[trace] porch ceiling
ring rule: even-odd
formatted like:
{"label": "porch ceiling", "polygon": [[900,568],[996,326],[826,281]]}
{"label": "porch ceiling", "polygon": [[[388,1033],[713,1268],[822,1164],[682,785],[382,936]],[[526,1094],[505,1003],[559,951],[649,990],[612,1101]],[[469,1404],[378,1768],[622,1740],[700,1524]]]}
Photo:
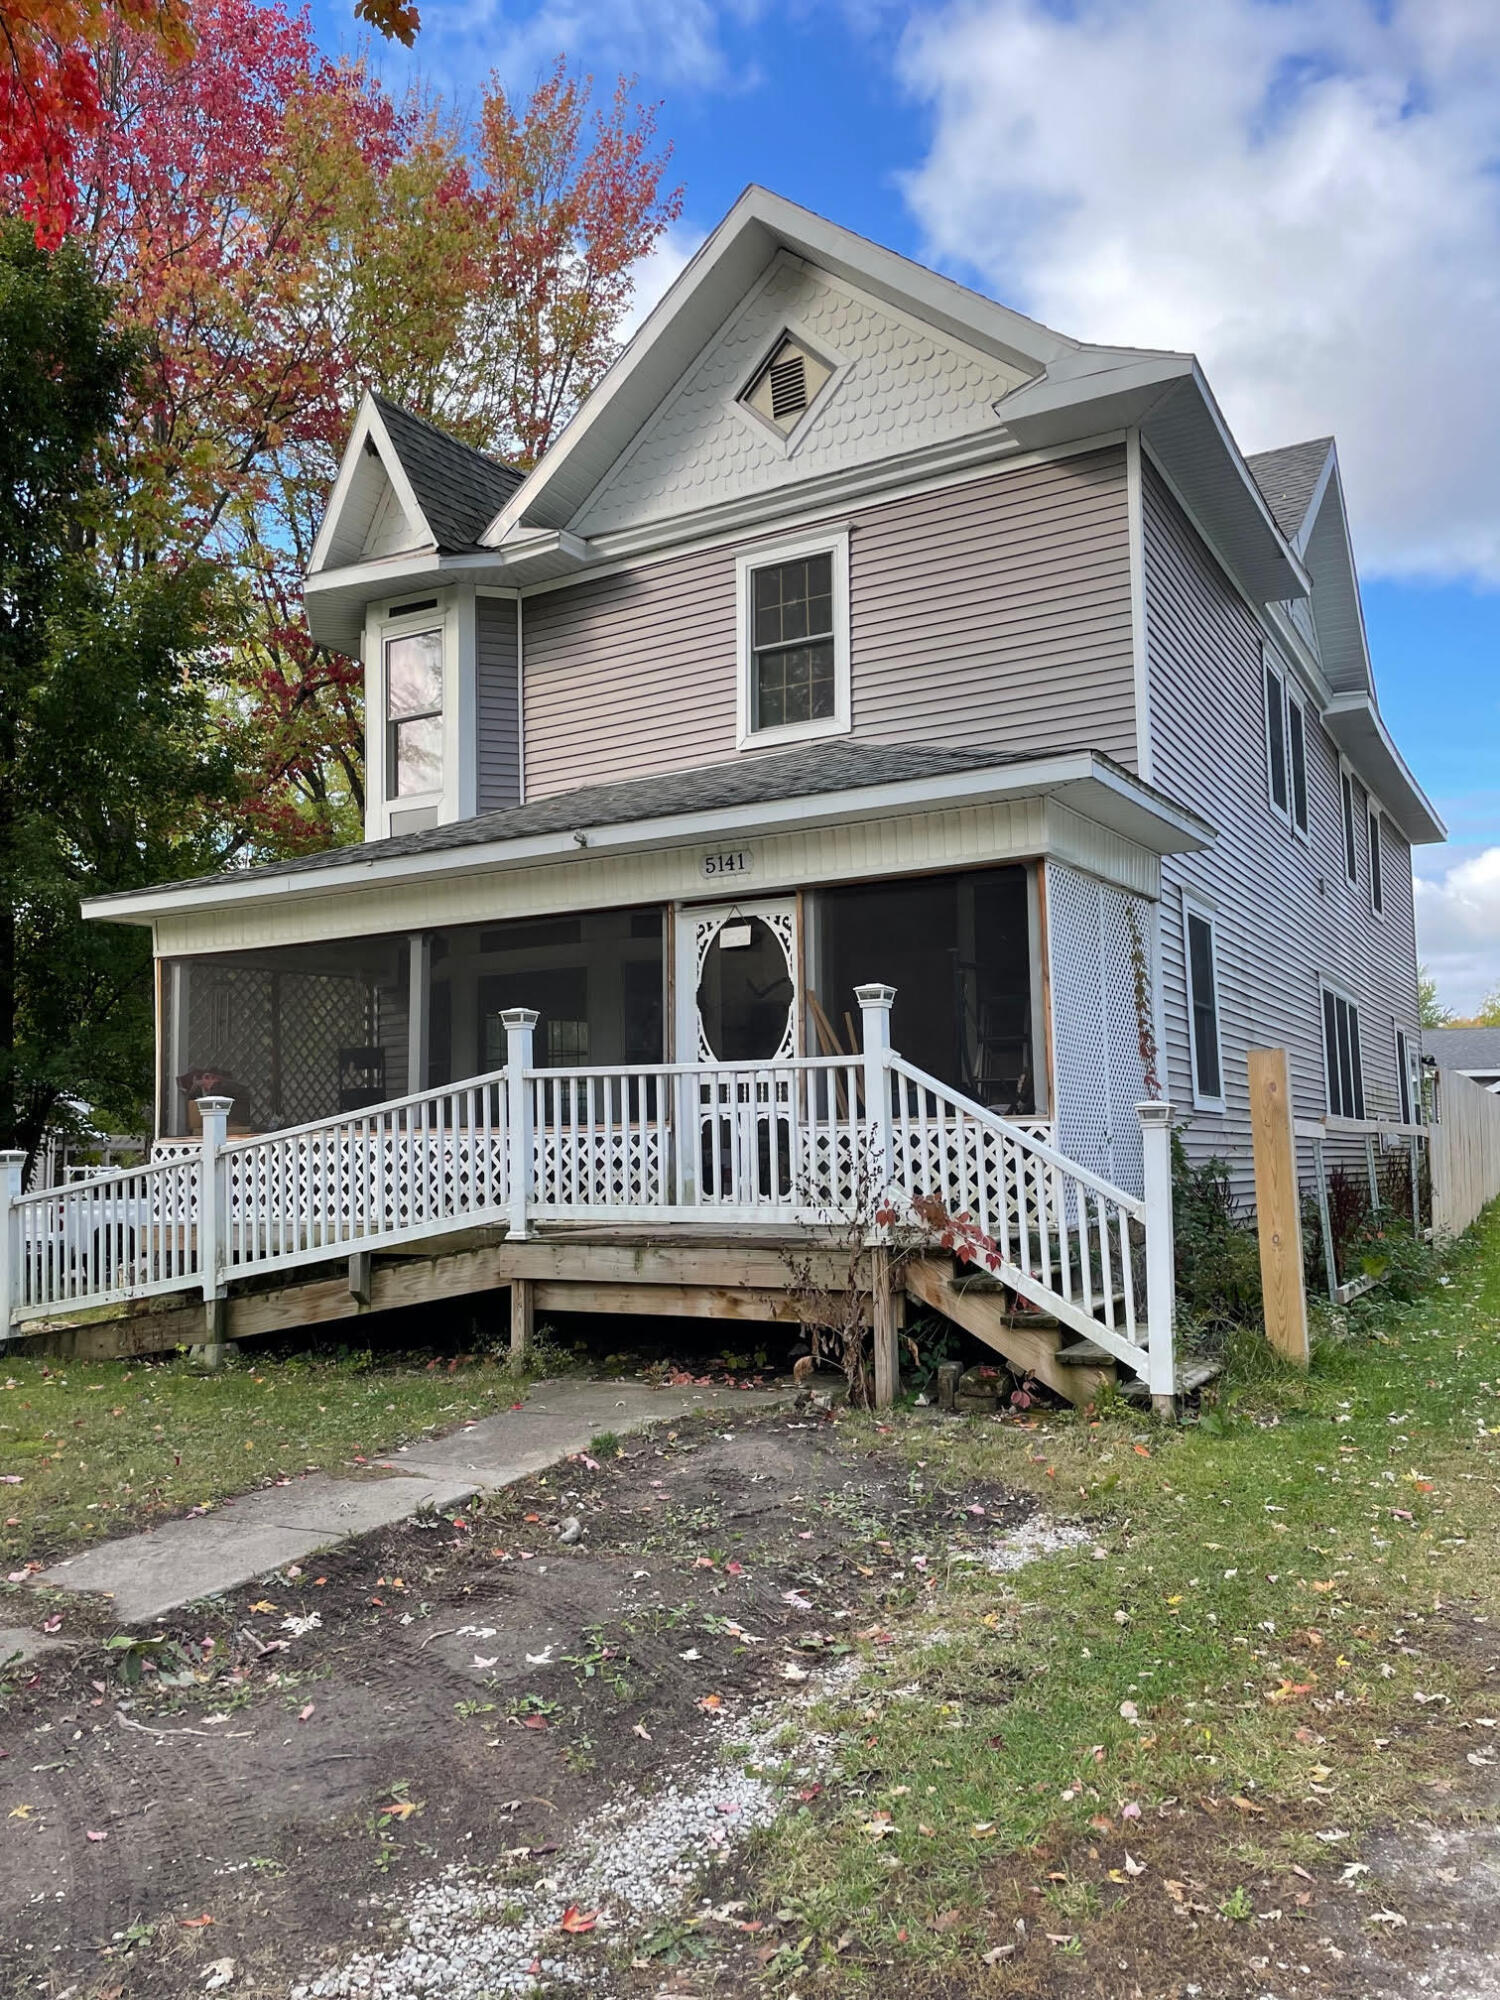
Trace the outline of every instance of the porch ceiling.
{"label": "porch ceiling", "polygon": [[367,890],[655,850],[674,849],[863,821],[1046,797],[1154,855],[1202,849],[1215,835],[1199,817],[1095,750],[1001,756],[927,745],[844,742],[565,793],[410,835],[322,853],[273,866],[87,900],[83,914],[103,921],[142,923],[222,909],[276,904],[348,890]]}

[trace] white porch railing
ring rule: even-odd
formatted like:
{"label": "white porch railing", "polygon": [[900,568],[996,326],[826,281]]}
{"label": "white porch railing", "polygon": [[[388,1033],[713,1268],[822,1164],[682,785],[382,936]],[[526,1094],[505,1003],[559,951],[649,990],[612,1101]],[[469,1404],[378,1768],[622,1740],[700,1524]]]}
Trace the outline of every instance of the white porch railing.
{"label": "white porch railing", "polygon": [[1162,1396],[1173,1390],[1170,1106],[1142,1105],[1146,1179],[1141,1197],[1114,1186],[1062,1155],[1031,1126],[1004,1119],[909,1064],[889,1047],[891,988],[860,987],[865,1042],[861,1057],[546,1069],[533,1064],[534,1012],[508,1011],[505,1070],[267,1136],[227,1139],[228,1099],[202,1099],[203,1143],[147,1166],[32,1196],[19,1193],[21,1155],[0,1155],[0,1312],[7,1327],[49,1315],[177,1290],[219,1300],[233,1280],[503,1223],[514,1238],[559,1221],[823,1225],[842,1219],[874,1228],[876,1209],[928,1197],[984,1234],[995,1274],[1019,1296],[1100,1345]]}

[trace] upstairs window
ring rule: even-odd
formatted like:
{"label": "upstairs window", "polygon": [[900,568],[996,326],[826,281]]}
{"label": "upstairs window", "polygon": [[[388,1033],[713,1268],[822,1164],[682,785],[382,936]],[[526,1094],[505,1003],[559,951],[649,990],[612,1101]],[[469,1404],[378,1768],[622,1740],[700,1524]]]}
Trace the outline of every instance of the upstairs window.
{"label": "upstairs window", "polygon": [[1330,1115],[1354,1119],[1364,1119],[1365,1105],[1358,1006],[1347,995],[1326,984],[1322,992],[1327,1107]]}
{"label": "upstairs window", "polygon": [[1268,783],[1269,798],[1273,809],[1282,819],[1288,818],[1288,779],[1286,737],[1286,692],[1282,676],[1267,658],[1265,665],[1265,712]]}
{"label": "upstairs window", "polygon": [[1289,695],[1287,715],[1287,732],[1290,808],[1292,824],[1296,832],[1305,839],[1309,830],[1306,715],[1301,702]]}
{"label": "upstairs window", "polygon": [[740,558],[741,698],[741,746],[835,733],[849,728],[847,580],[847,538],[841,535],[835,539],[786,547]]}
{"label": "upstairs window", "polygon": [[1368,853],[1370,895],[1372,912],[1377,916],[1383,913],[1383,889],[1381,835],[1381,815],[1378,807],[1370,803],[1367,814]]}
{"label": "upstairs window", "polygon": [[1357,816],[1353,776],[1347,768],[1341,768],[1340,776],[1345,875],[1351,883],[1357,881]]}
{"label": "upstairs window", "polygon": [[1224,1105],[1217,983],[1217,948],[1215,920],[1207,910],[1185,900],[1183,906],[1194,1107],[1223,1110]]}
{"label": "upstairs window", "polygon": [[438,628],[387,638],[384,647],[386,720],[386,795],[393,798],[436,793],[443,788],[443,704],[444,650],[442,629]]}

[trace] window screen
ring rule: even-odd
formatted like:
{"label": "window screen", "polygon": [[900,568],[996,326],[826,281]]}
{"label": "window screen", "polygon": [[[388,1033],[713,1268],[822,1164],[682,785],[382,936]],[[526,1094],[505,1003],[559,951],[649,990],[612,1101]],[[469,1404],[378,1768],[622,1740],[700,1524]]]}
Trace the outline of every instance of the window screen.
{"label": "window screen", "polygon": [[1290,779],[1290,803],[1293,822],[1301,833],[1306,834],[1309,826],[1305,714],[1300,704],[1294,700],[1288,703],[1288,756]]}
{"label": "window screen", "polygon": [[1350,772],[1344,771],[1341,775],[1341,790],[1345,865],[1347,877],[1351,882],[1357,880],[1357,853],[1356,812],[1353,780]]}
{"label": "window screen", "polygon": [[1372,909],[1377,915],[1383,911],[1383,890],[1380,818],[1378,811],[1372,810],[1367,815],[1370,887]]}
{"label": "window screen", "polygon": [[1354,1003],[1332,989],[1325,987],[1323,995],[1325,1053],[1328,1110],[1332,1115],[1362,1119],[1365,1115],[1358,1009]]}
{"label": "window screen", "polygon": [[833,623],[833,556],[826,552],[754,570],[751,581],[753,729],[771,729],[833,716],[835,709],[835,653]]}
{"label": "window screen", "polygon": [[1214,928],[1209,919],[1189,909],[1186,920],[1188,970],[1195,1094],[1199,1099],[1218,1100],[1223,1096],[1216,984],[1216,960]]}
{"label": "window screen", "polygon": [[385,643],[387,743],[387,797],[396,797],[440,791],[442,784],[443,635],[440,629],[390,639]]}
{"label": "window screen", "polygon": [[1284,815],[1288,809],[1285,696],[1283,683],[1279,674],[1268,665],[1265,672],[1268,779],[1270,798],[1277,811]]}

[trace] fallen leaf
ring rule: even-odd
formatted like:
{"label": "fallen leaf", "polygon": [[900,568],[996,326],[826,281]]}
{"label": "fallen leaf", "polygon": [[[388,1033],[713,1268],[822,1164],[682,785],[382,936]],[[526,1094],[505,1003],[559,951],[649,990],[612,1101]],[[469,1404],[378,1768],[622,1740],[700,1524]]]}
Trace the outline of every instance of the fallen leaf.
{"label": "fallen leaf", "polygon": [[592,1930],[597,1922],[597,1913],[585,1915],[574,1905],[569,1905],[565,1910],[560,1921],[560,1928],[565,1932],[571,1934],[583,1934]]}
{"label": "fallen leaf", "polygon": [[699,1698],[696,1705],[701,1709],[710,1712],[718,1711],[723,1705],[723,1697],[717,1694],[712,1694]]}
{"label": "fallen leaf", "polygon": [[100,1843],[105,1841],[109,1838],[108,1831],[86,1830],[86,1839],[90,1842]]}
{"label": "fallen leaf", "polygon": [[177,1920],[180,1928],[203,1928],[213,1924],[214,1920],[212,1915],[206,1913],[195,1918]]}

